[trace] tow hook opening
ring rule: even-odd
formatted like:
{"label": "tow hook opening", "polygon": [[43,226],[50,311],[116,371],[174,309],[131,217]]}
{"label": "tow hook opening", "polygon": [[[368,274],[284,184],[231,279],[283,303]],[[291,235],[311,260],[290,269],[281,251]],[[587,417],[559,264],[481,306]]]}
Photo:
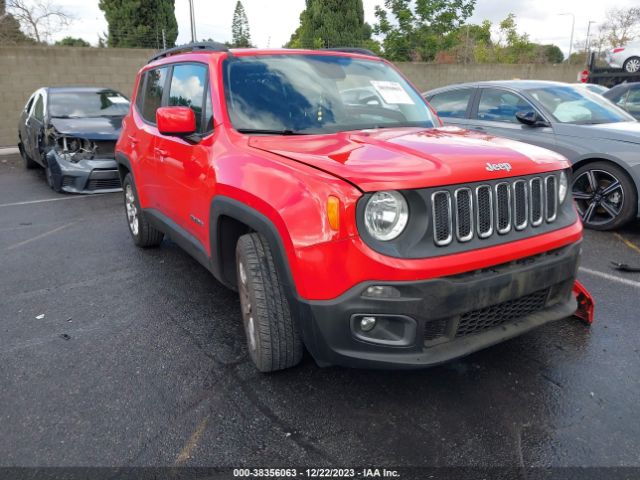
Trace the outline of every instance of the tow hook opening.
{"label": "tow hook opening", "polygon": [[580,282],[576,280],[573,289],[573,293],[575,296],[578,303],[578,308],[574,314],[574,316],[586,324],[591,325],[594,319],[595,302],[590,294]]}

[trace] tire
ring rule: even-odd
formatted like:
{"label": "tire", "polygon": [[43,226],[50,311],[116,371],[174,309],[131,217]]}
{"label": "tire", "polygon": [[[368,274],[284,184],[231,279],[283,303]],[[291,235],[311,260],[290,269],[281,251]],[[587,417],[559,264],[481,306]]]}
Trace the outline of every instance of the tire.
{"label": "tire", "polygon": [[624,62],[623,66],[623,70],[629,73],[636,73],[640,71],[640,57],[634,56],[629,58]]}
{"label": "tire", "polygon": [[241,236],[236,245],[236,266],[242,315],[250,357],[260,372],[271,372],[295,366],[301,361],[303,353],[303,344],[296,324],[291,315],[289,304],[275,266],[271,250],[265,238],[256,232]]}
{"label": "tire", "polygon": [[586,228],[597,230],[613,230],[621,227],[636,217],[638,194],[635,186],[629,175],[620,167],[604,160],[590,163],[579,168],[575,171],[573,177],[572,192],[580,215]]}
{"label": "tire", "polygon": [[125,176],[122,187],[124,195],[125,209],[129,231],[136,246],[144,248],[156,247],[160,245],[164,237],[164,233],[158,230],[151,225],[146,218],[144,213],[140,206],[135,186],[132,175],[129,173]]}
{"label": "tire", "polygon": [[20,141],[18,145],[19,150],[23,161],[23,165],[25,169],[34,169],[38,167],[39,166],[35,161],[31,159],[24,149],[24,147],[21,141]]}

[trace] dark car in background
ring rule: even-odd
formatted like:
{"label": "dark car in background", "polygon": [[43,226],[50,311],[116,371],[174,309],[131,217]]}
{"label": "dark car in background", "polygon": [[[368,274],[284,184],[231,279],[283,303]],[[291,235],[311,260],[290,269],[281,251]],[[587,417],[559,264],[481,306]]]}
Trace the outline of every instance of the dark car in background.
{"label": "dark car in background", "polygon": [[625,110],[637,119],[640,120],[640,82],[633,82],[620,84],[612,88],[602,95],[621,108]]}
{"label": "dark car in background", "polygon": [[600,230],[609,230],[617,228],[637,217],[639,212],[638,193],[640,182],[640,124],[633,117],[604,98],[583,88],[559,82],[524,80],[481,82],[461,84],[435,89],[423,94],[446,124],[533,144],[558,152],[568,158],[573,164],[572,192],[585,227]]}
{"label": "dark car in background", "polygon": [[108,88],[66,87],[45,87],[34,92],[26,104],[19,121],[19,148],[26,168],[44,167],[47,181],[52,190],[73,193],[103,193],[121,190],[117,166],[114,156],[115,145],[120,133],[123,119],[129,108],[129,100],[119,92]]}

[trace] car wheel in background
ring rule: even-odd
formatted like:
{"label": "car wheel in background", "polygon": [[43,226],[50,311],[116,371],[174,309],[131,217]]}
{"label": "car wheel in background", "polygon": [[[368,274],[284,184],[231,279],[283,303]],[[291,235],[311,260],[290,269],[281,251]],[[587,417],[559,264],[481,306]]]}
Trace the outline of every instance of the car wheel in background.
{"label": "car wheel in background", "polygon": [[24,147],[21,141],[20,141],[18,145],[19,151],[22,158],[24,167],[27,169],[34,169],[39,166],[36,162],[31,159],[24,149]]}
{"label": "car wheel in background", "polygon": [[637,208],[637,192],[630,177],[623,169],[612,163],[602,161],[590,163],[579,168],[574,172],[572,190],[574,200],[585,227],[597,230],[611,230],[621,227],[635,217]]}
{"label": "car wheel in background", "polygon": [[640,57],[634,57],[636,56],[632,57],[624,61],[623,68],[626,72],[632,73],[635,73],[640,71]]}
{"label": "car wheel in background", "polygon": [[303,352],[303,345],[295,321],[291,315],[284,289],[278,277],[271,250],[265,238],[256,232],[241,236],[236,247],[236,263],[238,286],[243,322],[250,356],[257,368],[263,372],[270,372],[294,366],[300,362]]}
{"label": "car wheel in background", "polygon": [[140,207],[132,175],[129,172],[125,177],[122,185],[124,194],[125,209],[130,233],[136,245],[143,248],[154,247],[159,246],[164,237],[164,233],[153,227],[147,220],[143,211]]}

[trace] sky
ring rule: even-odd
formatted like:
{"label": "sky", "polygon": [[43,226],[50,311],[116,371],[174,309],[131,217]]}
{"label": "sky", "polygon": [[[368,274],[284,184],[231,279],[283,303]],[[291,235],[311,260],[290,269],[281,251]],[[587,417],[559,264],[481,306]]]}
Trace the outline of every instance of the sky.
{"label": "sky", "polygon": [[[611,5],[606,2],[585,0],[477,0],[474,14],[469,21],[477,24],[487,19],[496,24],[511,12],[516,15],[519,33],[529,33],[532,42],[557,44],[567,56],[569,48],[572,22],[572,15],[561,16],[562,13],[575,13],[574,41],[586,38],[588,21],[603,22],[606,10]],[[253,44],[259,47],[280,47],[286,42],[299,23],[299,16],[305,5],[305,0],[242,0],[249,20]],[[231,40],[231,24],[236,0],[194,0],[197,39],[212,38],[218,41]],[[93,44],[97,44],[98,34],[107,31],[107,24],[98,6],[98,0],[55,0],[78,19],[68,27],[52,36],[54,40],[69,36],[80,37]],[[177,18],[179,29],[178,43],[190,42],[189,0],[175,0]],[[365,20],[371,24],[375,23],[374,9],[376,5],[382,4],[384,0],[364,0]],[[638,0],[615,0],[615,6],[622,8],[638,5]]]}

